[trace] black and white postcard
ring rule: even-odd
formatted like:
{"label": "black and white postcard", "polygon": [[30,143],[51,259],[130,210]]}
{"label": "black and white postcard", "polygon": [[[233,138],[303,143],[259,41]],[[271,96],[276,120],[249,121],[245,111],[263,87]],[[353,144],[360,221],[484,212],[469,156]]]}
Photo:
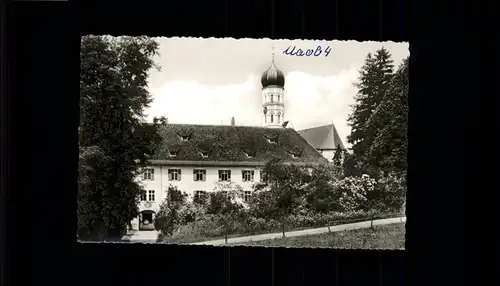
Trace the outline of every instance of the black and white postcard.
{"label": "black and white postcard", "polygon": [[84,242],[118,241],[122,242],[205,245],[377,249],[404,249],[407,153],[408,43],[376,42],[208,38],[169,38],[86,36],[81,40],[81,81],[79,144],[78,239]]}

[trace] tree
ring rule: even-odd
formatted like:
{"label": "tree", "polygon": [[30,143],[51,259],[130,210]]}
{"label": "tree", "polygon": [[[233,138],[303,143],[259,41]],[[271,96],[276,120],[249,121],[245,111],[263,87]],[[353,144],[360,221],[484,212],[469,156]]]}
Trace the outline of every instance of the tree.
{"label": "tree", "polygon": [[351,128],[351,132],[348,138],[348,142],[352,145],[353,155],[355,156],[362,173],[368,172],[367,152],[376,136],[379,126],[371,123],[369,119],[382,100],[389,87],[393,72],[393,63],[389,51],[383,48],[375,52],[375,55],[368,54],[364,64],[360,72],[359,82],[355,84],[358,90],[352,112],[348,118],[348,122]]}
{"label": "tree", "polygon": [[385,172],[405,173],[407,169],[407,132],[408,110],[408,58],[403,61],[397,70],[391,82],[391,86],[376,110],[371,116],[370,121],[375,122],[381,127],[377,135],[368,151],[368,157],[370,164],[376,166]]}
{"label": "tree", "polygon": [[343,150],[340,146],[340,144],[338,144],[335,150],[335,152],[332,161],[334,162],[332,162],[334,166],[342,166],[343,158]]}
{"label": "tree", "polygon": [[273,158],[267,162],[262,171],[262,182],[255,185],[255,190],[253,198],[250,202],[250,206],[258,215],[277,220],[280,222],[284,234],[288,216],[296,209],[300,206],[304,204],[304,197],[307,185],[310,181],[310,175],[305,169],[295,165],[284,164],[280,159]]}
{"label": "tree", "polygon": [[314,168],[311,174],[311,179],[306,188],[307,192],[305,196],[306,205],[307,209],[317,213],[325,213],[333,210],[337,210],[336,205],[339,197],[334,193],[333,183],[341,178],[336,170],[338,170],[337,166],[323,164]]}
{"label": "tree", "polygon": [[353,154],[347,152],[344,154],[344,158],[342,166],[343,174],[346,177],[357,177],[362,175],[362,169],[360,159]]}
{"label": "tree", "polygon": [[160,209],[156,216],[154,224],[156,230],[160,231],[160,235],[167,236],[171,239],[172,235],[183,222],[182,208],[187,204],[187,195],[176,188],[170,185],[167,190],[167,199],[161,204]]}
{"label": "tree", "polygon": [[107,236],[121,236],[125,232],[127,224],[138,215],[139,194],[144,190],[135,180],[141,169],[153,153],[161,140],[157,131],[163,120],[158,120],[153,124],[144,123],[144,109],[148,107],[152,100],[147,88],[147,78],[149,70],[156,67],[152,57],[158,53],[158,43],[146,37],[125,37],[118,39],[96,36],[87,36],[82,38],[80,55],[81,61],[80,86],[81,93],[79,137],[80,153],[84,154],[90,150],[98,150],[93,153],[103,159],[87,160],[90,155],[82,155],[80,162],[78,205],[78,235],[80,239],[101,239]]}
{"label": "tree", "polygon": [[218,224],[223,225],[225,237],[227,243],[227,234],[232,231],[239,214],[243,207],[236,199],[241,196],[243,189],[237,184],[233,182],[217,182],[214,188],[214,192],[210,193],[207,208],[207,214],[213,214]]}
{"label": "tree", "polygon": [[81,147],[79,151],[79,156],[78,197],[79,203],[77,209],[78,224],[79,228],[78,231],[80,239],[84,235],[87,239],[94,240],[100,240],[103,238],[99,234],[104,232],[106,227],[100,215],[100,206],[99,202],[102,200],[103,194],[100,190],[106,189],[108,185],[106,174],[111,158],[104,153],[98,146],[91,146],[89,147]]}

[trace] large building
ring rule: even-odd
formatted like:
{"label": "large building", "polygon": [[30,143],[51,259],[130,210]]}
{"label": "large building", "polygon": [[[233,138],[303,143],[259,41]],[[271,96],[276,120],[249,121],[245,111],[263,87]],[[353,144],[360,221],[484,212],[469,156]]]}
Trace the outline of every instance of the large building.
{"label": "large building", "polygon": [[327,163],[328,161],[296,131],[290,128],[286,128],[284,99],[285,78],[282,72],[275,67],[274,56],[271,65],[263,74],[261,79],[262,89],[262,127],[237,126],[233,117],[230,125],[223,126],[180,124],[168,124],[162,127],[160,132],[164,140],[157,157],[149,161],[149,165],[140,178],[146,192],[142,196],[139,208],[140,216],[132,221],[132,229],[153,229],[152,223],[161,203],[165,200],[168,188],[171,185],[186,193],[192,198],[205,195],[213,190],[217,182],[233,182],[241,186],[244,191],[244,199],[248,200],[252,194],[253,185],[261,180],[261,169],[270,158],[275,157],[281,158],[285,162],[299,165]]}
{"label": "large building", "polygon": [[346,149],[333,123],[327,125],[316,127],[306,129],[297,131],[305,140],[321,154],[327,159],[331,162],[334,156],[336,148],[340,147],[345,153]]}

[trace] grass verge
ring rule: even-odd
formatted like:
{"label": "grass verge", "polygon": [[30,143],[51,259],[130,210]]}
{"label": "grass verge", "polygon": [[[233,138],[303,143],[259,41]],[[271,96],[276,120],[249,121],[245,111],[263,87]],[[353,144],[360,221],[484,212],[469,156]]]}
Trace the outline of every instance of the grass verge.
{"label": "grass verge", "polygon": [[[220,231],[214,230],[210,233],[212,231],[203,231],[208,233],[204,235],[200,233],[199,229],[190,227],[185,225],[180,228],[174,235],[172,238],[164,237],[159,238],[159,242],[166,243],[181,244],[224,239],[225,237]],[[331,226],[353,223],[365,221],[395,217],[401,214],[385,214],[373,217],[359,217],[336,221],[332,221],[327,224],[312,224],[299,226],[295,225],[288,225],[285,230],[286,232],[297,231],[314,228],[325,227],[326,225]],[[276,228],[270,228],[251,232],[238,230],[232,233],[227,234],[227,239],[232,238],[246,236],[258,235],[272,233],[280,233],[282,230],[280,226]]]}
{"label": "grass verge", "polygon": [[301,247],[324,248],[340,248],[363,249],[373,249],[377,248],[390,249],[397,249],[404,248],[405,238],[405,223],[398,223],[386,225],[375,226],[374,229],[368,228],[329,233],[296,237],[249,242],[244,244],[238,243],[238,245],[253,246],[284,247]]}

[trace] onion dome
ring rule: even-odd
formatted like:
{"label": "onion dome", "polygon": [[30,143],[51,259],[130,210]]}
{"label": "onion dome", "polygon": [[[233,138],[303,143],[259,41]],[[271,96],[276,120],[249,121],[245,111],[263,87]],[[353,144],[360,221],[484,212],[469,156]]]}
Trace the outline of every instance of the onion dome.
{"label": "onion dome", "polygon": [[285,78],[283,73],[281,70],[277,69],[274,63],[274,51],[273,54],[273,58],[272,62],[271,67],[264,72],[261,78],[261,83],[263,88],[270,86],[276,86],[282,88],[284,87],[285,82]]}

